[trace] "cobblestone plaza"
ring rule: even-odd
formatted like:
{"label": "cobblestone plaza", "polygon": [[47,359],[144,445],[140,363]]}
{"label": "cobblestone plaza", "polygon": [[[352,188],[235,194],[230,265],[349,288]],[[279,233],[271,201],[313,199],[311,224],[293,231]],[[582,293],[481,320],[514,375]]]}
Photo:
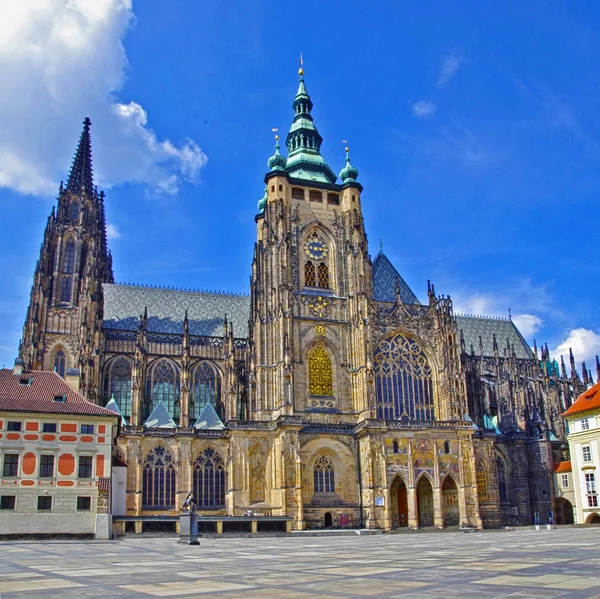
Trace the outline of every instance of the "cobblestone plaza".
{"label": "cobblestone plaza", "polygon": [[174,537],[130,537],[114,542],[8,542],[0,544],[0,594],[3,599],[121,597],[198,597],[282,599],[392,597],[600,597],[600,528],[572,529],[536,532],[529,530],[482,532],[467,534],[460,532],[432,532],[363,536],[312,536],[201,539],[201,547],[179,545]]}

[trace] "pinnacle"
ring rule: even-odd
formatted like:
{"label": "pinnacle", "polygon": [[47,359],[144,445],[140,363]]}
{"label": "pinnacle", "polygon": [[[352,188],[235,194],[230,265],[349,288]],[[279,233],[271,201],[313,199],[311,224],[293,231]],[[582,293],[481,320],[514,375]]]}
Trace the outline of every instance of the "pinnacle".
{"label": "pinnacle", "polygon": [[65,189],[71,193],[80,194],[84,189],[91,193],[93,192],[93,180],[90,131],[91,121],[87,115],[83,122],[83,129],[72,165],[67,184]]}

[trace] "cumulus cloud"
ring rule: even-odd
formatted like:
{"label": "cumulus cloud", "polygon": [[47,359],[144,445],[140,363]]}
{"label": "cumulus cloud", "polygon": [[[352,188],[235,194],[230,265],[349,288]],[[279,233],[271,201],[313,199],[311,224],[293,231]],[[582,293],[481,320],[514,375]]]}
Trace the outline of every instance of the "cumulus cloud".
{"label": "cumulus cloud", "polygon": [[511,317],[514,323],[524,337],[531,338],[541,327],[544,321],[539,316],[530,314],[518,314]]}
{"label": "cumulus cloud", "polygon": [[107,239],[110,240],[117,239],[121,237],[121,234],[117,226],[109,223],[106,228],[107,235]]}
{"label": "cumulus cloud", "polygon": [[432,101],[428,100],[420,100],[412,104],[412,109],[413,115],[419,118],[429,118],[435,113],[436,109],[436,105]]}
{"label": "cumulus cloud", "polygon": [[569,349],[572,349],[575,358],[579,367],[581,362],[585,361],[588,369],[594,370],[595,356],[600,354],[600,334],[592,330],[581,327],[571,330],[565,339],[561,342],[551,351],[551,355],[557,359],[561,354],[566,359],[569,355]]}
{"label": "cumulus cloud", "polygon": [[81,129],[81,122],[86,115],[91,117],[95,175],[99,185],[108,186],[128,182],[144,184],[166,193],[176,193],[183,180],[196,181],[200,170],[206,161],[206,156],[194,141],[187,139],[179,143],[159,138],[149,126],[147,112],[137,102],[121,103],[117,94],[123,84],[128,64],[122,41],[134,21],[132,0],[29,0],[0,3],[0,81],[6,82],[0,89],[0,185],[27,194],[47,195],[56,193],[57,180],[65,176]]}
{"label": "cumulus cloud", "polygon": [[457,53],[452,53],[444,58],[444,59],[439,77],[437,81],[437,86],[442,87],[449,83],[456,75],[461,67],[468,61],[459,54]]}

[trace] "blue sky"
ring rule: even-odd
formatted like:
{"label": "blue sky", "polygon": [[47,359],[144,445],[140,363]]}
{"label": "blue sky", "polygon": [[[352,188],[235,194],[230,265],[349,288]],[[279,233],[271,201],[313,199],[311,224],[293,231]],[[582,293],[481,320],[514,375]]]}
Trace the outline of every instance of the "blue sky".
{"label": "blue sky", "polygon": [[106,209],[117,281],[247,292],[255,230],[253,219],[262,192],[266,161],[273,151],[272,127],[285,134],[291,122],[299,53],[304,55],[307,87],[315,105],[313,116],[324,139],[322,154],[337,173],[343,167],[345,138],[364,187],[363,208],[373,257],[382,237],[384,250],[420,299],[425,299],[427,278],[434,282],[438,293],[452,295],[457,312],[507,316],[509,308],[528,341],[546,342],[558,354],[573,346],[577,360],[591,360],[600,350],[598,235],[600,176],[600,13],[596,2],[520,1],[489,3],[429,1],[364,3],[357,0],[304,2],[161,0],[45,0],[0,5],[0,265],[0,365],[14,361],[44,226],[61,179],[66,178],[85,115],[91,115],[95,179],[107,194]]}

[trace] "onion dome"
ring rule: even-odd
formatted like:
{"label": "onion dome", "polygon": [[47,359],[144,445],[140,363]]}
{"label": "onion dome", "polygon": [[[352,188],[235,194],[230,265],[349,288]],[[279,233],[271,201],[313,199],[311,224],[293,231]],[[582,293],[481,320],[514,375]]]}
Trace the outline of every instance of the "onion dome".
{"label": "onion dome", "polygon": [[268,190],[267,186],[265,186],[264,193],[263,197],[259,200],[257,206],[260,214],[264,212],[268,197]]}
{"label": "onion dome", "polygon": [[359,172],[356,168],[351,165],[349,151],[350,148],[346,147],[346,165],[340,172],[339,176],[343,183],[348,183],[355,182],[358,176]]}
{"label": "onion dome", "polygon": [[280,154],[279,136],[277,134],[275,137],[276,142],[275,147],[275,154],[269,158],[268,163],[269,168],[273,171],[284,171],[287,164],[287,158]]}

